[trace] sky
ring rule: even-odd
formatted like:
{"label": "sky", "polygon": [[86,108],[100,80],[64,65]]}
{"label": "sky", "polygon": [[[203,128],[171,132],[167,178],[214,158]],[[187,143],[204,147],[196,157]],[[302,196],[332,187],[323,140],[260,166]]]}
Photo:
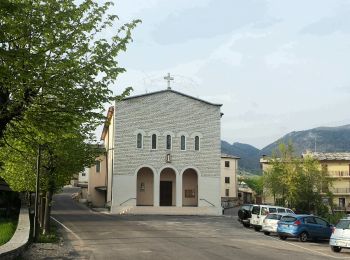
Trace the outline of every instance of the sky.
{"label": "sky", "polygon": [[169,72],[174,78],[171,87],[175,90],[212,102],[223,104],[222,111],[221,138],[229,143],[238,142],[250,144],[258,148],[262,148],[291,131],[299,131],[321,126],[336,126],[350,124],[349,104],[350,100],[350,0],[160,0],[118,0],[111,11],[119,16],[122,23],[137,19],[143,20],[132,33],[133,41],[128,47],[127,51],[118,57],[119,64],[127,70],[111,88],[115,94],[120,94],[125,87],[132,86],[134,90],[133,95],[165,89],[167,84],[163,77]]}

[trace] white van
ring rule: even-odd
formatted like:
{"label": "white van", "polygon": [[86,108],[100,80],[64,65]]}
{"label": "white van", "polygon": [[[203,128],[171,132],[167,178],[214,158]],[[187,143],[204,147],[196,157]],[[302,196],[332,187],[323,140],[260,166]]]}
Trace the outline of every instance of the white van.
{"label": "white van", "polygon": [[278,206],[268,205],[254,205],[252,209],[251,216],[250,225],[253,226],[256,231],[260,231],[262,229],[262,225],[265,218],[269,213],[285,213],[294,214],[294,213],[291,209]]}

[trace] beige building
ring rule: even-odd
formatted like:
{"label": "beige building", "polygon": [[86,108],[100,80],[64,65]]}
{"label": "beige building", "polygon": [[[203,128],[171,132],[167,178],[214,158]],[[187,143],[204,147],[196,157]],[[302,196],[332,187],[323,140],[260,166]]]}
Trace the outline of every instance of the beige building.
{"label": "beige building", "polygon": [[93,207],[104,207],[106,203],[107,189],[107,184],[106,186],[107,181],[106,164],[106,158],[105,154],[103,154],[96,158],[95,165],[91,166],[88,170],[89,181],[88,184],[88,194],[87,198],[89,203],[91,203]]}
{"label": "beige building", "polygon": [[350,212],[350,152],[332,153],[317,153],[311,152],[302,155],[310,155],[318,160],[322,166],[328,173],[329,177],[332,181],[332,186],[328,189],[333,193],[334,197],[333,203],[336,205],[336,210]]}
{"label": "beige building", "polygon": [[238,160],[241,158],[234,156],[225,154],[221,154],[221,198],[222,202],[235,201],[237,200],[238,194],[237,172],[238,168]]}
{"label": "beige building", "polygon": [[[332,181],[331,187],[329,187],[329,191],[333,193],[334,197],[333,202],[336,206],[335,210],[350,212],[350,152],[334,153],[311,152],[307,152],[302,155],[302,157],[311,156],[319,161],[322,166],[327,172],[329,177]],[[260,159],[260,161],[263,171],[266,171],[270,166],[268,157],[264,157]],[[265,203],[273,203],[273,197],[265,195],[264,200]]]}

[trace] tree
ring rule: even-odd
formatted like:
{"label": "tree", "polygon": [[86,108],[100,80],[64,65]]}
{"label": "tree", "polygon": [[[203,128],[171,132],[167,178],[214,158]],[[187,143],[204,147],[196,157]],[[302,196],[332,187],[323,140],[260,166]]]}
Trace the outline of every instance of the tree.
{"label": "tree", "polygon": [[[21,1],[1,0],[0,5],[0,139],[3,137],[5,130],[13,120],[21,119],[25,111],[29,109],[34,103],[40,106],[51,106],[56,105],[56,111],[52,110],[52,116],[57,112],[64,112],[68,109],[76,109],[77,114],[89,122],[89,126],[93,127],[98,117],[97,109],[101,109],[104,103],[112,100],[112,94],[108,86],[114,82],[119,74],[126,70],[119,67],[116,58],[120,51],[126,51],[126,46],[131,40],[131,31],[140,20],[136,20],[115,29],[115,22],[117,16],[108,14],[107,10],[113,3],[108,2],[101,6],[91,0],[83,0],[81,4],[77,4],[72,0],[41,0]],[[107,39],[100,37],[106,30],[117,32]],[[53,103],[51,96],[56,97]]]}
{"label": "tree", "polygon": [[[33,191],[35,183],[36,161],[38,145],[43,148],[42,157],[40,187],[46,198],[46,220],[49,220],[50,204],[53,193],[58,191],[71,177],[85,167],[90,166],[101,151],[89,145],[93,140],[93,133],[96,127],[104,118],[101,112],[105,103],[123,97],[132,89],[127,87],[121,96],[114,98],[108,87],[116,80],[117,76],[126,70],[119,67],[116,59],[120,51],[126,51],[126,46],[131,40],[131,31],[139,21],[135,20],[116,29],[114,22],[118,17],[107,13],[110,3],[100,6],[91,0],[85,0],[76,5],[74,0],[12,1],[5,0],[0,3],[0,138],[2,147],[0,149],[0,160],[3,164],[0,174],[15,191]],[[114,30],[116,34],[107,39],[101,37],[105,30]]]}
{"label": "tree", "polygon": [[271,167],[264,172],[264,186],[265,192],[273,195],[275,203],[284,206],[295,208],[300,211],[313,211],[324,212],[324,207],[322,201],[322,194],[328,191],[327,187],[330,185],[330,180],[318,161],[310,156],[306,156],[302,158],[295,157],[293,153],[293,147],[291,143],[287,144],[279,144],[279,150],[274,152],[273,156],[269,162]]}

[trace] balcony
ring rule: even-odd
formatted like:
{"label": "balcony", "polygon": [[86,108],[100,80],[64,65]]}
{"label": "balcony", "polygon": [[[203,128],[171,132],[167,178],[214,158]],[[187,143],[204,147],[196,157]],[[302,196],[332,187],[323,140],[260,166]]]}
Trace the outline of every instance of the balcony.
{"label": "balcony", "polygon": [[343,177],[341,178],[345,177],[350,178],[350,172],[348,171],[328,171],[328,176],[331,177],[336,178]]}
{"label": "balcony", "polygon": [[350,188],[330,188],[329,190],[334,194],[341,194],[350,195]]}

